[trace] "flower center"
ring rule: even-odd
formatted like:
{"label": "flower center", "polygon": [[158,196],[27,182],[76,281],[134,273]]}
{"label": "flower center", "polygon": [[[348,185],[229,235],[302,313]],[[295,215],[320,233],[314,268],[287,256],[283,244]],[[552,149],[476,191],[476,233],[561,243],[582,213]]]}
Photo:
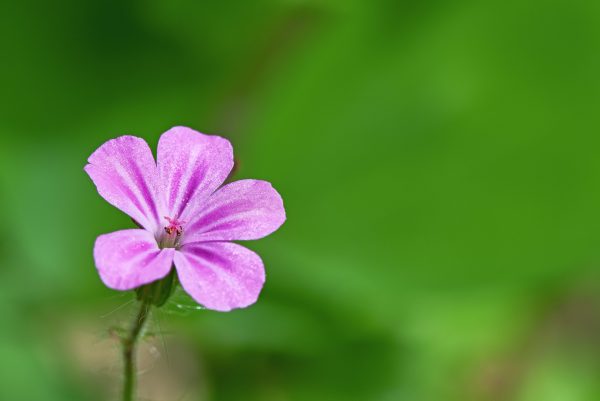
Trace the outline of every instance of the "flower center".
{"label": "flower center", "polygon": [[164,228],[164,232],[159,239],[159,248],[174,248],[178,247],[180,239],[183,233],[183,224],[185,224],[185,221],[180,221],[174,218],[171,218],[167,216],[164,216],[168,223]]}

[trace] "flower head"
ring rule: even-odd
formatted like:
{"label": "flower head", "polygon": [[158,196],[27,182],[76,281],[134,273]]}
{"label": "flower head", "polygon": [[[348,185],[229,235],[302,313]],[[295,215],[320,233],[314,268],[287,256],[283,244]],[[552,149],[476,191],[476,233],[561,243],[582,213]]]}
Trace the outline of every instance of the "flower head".
{"label": "flower head", "polygon": [[130,290],[163,278],[168,275],[174,265],[182,288],[199,303],[207,308],[222,311],[248,306],[256,301],[265,280],[263,262],[257,254],[246,248],[230,241],[259,239],[279,229],[286,217],[281,197],[268,182],[257,180],[241,180],[222,186],[233,167],[233,152],[230,142],[221,137],[205,135],[185,127],[174,127],[161,136],[158,145],[156,163],[148,145],[143,139],[132,136],[123,136],[107,141],[90,156],[85,169],[103,198],[138,222],[142,228],[122,230],[99,236],[94,245],[94,258],[101,279],[108,287],[118,290]]}

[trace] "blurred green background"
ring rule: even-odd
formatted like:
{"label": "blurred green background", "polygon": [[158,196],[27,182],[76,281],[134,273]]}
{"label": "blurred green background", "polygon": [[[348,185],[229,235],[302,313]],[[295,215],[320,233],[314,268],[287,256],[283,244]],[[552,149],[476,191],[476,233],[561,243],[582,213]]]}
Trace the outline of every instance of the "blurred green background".
{"label": "blurred green background", "polygon": [[141,353],[141,397],[146,400],[352,401],[439,400],[592,401],[600,399],[600,51],[600,1],[428,1],[270,0],[229,2],[24,0],[1,5],[0,203],[3,226],[0,235],[0,400],[113,400],[120,384],[118,344],[110,327],[126,327],[133,312],[132,294],[114,292],[102,286],[93,264],[92,248],[96,235],[133,226],[127,216],[103,201],[82,169],[89,154],[107,139],[123,134],[143,136],[154,149],[160,133],[177,124],[206,132],[230,138],[240,166],[236,177],[270,180],[284,197],[289,221],[270,238],[244,244],[261,253],[269,276],[257,305],[227,314],[195,309],[181,292],[153,320]]}

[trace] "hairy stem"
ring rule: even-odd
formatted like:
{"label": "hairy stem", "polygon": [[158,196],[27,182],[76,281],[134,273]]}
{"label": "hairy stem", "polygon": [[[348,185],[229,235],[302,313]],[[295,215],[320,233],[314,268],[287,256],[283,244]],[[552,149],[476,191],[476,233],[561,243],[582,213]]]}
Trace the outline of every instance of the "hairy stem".
{"label": "hairy stem", "polygon": [[140,304],[140,308],[131,327],[128,337],[123,339],[124,374],[123,401],[133,401],[134,399],[136,376],[136,365],[135,361],[136,353],[136,345],[145,323],[150,312],[151,304],[145,300],[142,300]]}

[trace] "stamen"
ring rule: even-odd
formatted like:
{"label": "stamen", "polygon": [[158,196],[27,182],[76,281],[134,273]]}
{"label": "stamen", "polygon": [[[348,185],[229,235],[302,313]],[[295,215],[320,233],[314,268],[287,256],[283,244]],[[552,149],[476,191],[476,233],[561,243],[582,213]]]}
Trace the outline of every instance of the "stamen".
{"label": "stamen", "polygon": [[164,227],[165,232],[167,235],[162,238],[159,242],[161,247],[164,248],[170,247],[174,248],[178,246],[179,240],[183,232],[183,224],[185,224],[185,221],[180,221],[174,218],[171,218],[167,216],[163,217],[168,221],[168,225]]}

